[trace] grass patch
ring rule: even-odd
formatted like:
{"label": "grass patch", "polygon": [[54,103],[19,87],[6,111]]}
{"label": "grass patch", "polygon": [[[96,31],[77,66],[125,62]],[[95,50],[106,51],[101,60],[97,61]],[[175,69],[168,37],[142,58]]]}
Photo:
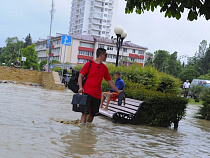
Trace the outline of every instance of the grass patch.
{"label": "grass patch", "polygon": [[201,99],[199,102],[195,102],[195,99],[189,98],[188,106],[189,104],[194,105],[203,105],[203,101]]}

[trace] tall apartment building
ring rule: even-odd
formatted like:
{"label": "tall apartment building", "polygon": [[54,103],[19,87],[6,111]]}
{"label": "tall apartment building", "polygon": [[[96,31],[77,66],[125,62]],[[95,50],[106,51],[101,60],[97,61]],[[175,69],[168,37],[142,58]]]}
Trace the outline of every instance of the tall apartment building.
{"label": "tall apartment building", "polygon": [[72,0],[71,15],[69,25],[70,23],[69,30],[69,34],[81,34],[95,36],[95,37],[110,38],[111,30],[112,32],[115,26],[116,10],[117,10],[118,0]]}

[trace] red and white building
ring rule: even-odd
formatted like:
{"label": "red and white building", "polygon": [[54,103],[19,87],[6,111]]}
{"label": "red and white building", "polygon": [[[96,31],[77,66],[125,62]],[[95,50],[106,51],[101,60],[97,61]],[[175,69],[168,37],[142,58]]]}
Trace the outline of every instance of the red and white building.
{"label": "red and white building", "polygon": [[[117,53],[116,40],[90,36],[90,35],[73,34],[72,37],[72,41],[71,46],[66,46],[66,52],[65,50],[65,46],[61,44],[61,40],[62,34],[56,33],[56,37],[52,37],[52,51],[50,55],[50,60],[57,60],[61,62],[75,64],[85,63],[89,60],[91,60],[96,58],[96,52],[97,48],[103,48],[107,50],[107,58],[106,62],[112,63],[116,63],[116,57]],[[146,48],[136,44],[131,43],[130,41],[124,41],[121,49],[119,53],[119,61],[123,61],[130,62],[130,63],[135,62],[140,65],[144,66]],[[41,60],[47,59],[46,49],[47,39],[41,39],[33,43],[36,45],[35,49],[38,53],[38,57],[40,63]]]}

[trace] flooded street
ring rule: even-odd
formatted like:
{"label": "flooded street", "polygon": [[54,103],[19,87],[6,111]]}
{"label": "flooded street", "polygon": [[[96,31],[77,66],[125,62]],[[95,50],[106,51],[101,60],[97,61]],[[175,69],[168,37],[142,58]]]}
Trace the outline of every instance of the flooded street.
{"label": "flooded street", "polygon": [[73,124],[61,124],[55,120],[67,120],[71,121],[80,119],[80,113],[72,112],[71,98],[73,94],[69,89],[63,92],[46,90],[42,88],[22,85],[1,83],[0,86],[0,131],[1,135],[0,140],[0,158],[50,158],[91,157],[95,158],[102,157],[107,158],[111,157],[115,158],[140,157],[146,158],[153,157],[170,158],[174,157],[179,158],[199,158],[197,157],[205,158],[210,157],[210,121],[193,118],[198,109],[198,105],[189,105],[187,109],[187,115],[184,119],[180,121],[178,130],[154,127],[115,124],[105,117],[99,116],[94,119],[93,126],[87,127],[79,127]]}

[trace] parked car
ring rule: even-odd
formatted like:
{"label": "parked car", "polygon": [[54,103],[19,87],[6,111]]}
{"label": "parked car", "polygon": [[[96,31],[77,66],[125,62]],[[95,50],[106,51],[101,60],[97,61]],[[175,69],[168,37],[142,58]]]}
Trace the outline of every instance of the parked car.
{"label": "parked car", "polygon": [[[205,82],[206,82],[209,88],[210,86],[210,80],[198,79],[193,79],[191,83],[190,88],[191,89],[193,89],[193,86],[201,85],[202,87]],[[192,98],[193,97],[194,99],[195,95],[194,93],[193,95],[193,93],[190,89],[189,91],[188,96],[190,96]]]}

